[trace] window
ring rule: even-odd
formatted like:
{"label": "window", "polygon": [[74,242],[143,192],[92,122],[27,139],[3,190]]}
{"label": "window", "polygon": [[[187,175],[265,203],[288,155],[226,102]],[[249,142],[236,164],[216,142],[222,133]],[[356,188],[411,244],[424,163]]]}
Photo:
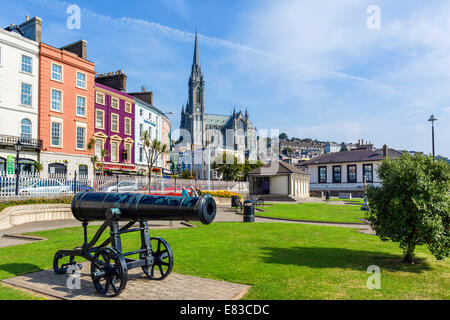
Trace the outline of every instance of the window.
{"label": "window", "polygon": [[319,183],[327,183],[327,167],[319,167]]}
{"label": "window", "polygon": [[119,132],[119,116],[116,114],[111,114],[111,131],[115,132]]}
{"label": "window", "polygon": [[99,161],[103,161],[101,154],[104,147],[104,141],[101,139],[96,139],[95,150],[95,155],[97,156],[98,160]]}
{"label": "window", "polygon": [[113,97],[111,101],[111,104],[112,108],[117,109],[119,109],[119,99]]}
{"label": "window", "polygon": [[125,134],[127,135],[131,135],[131,119],[129,118],[125,118]]}
{"label": "window", "polygon": [[118,162],[119,156],[118,157],[119,150],[119,146],[120,142],[118,141],[113,141],[115,140],[111,141],[111,162]]}
{"label": "window", "polygon": [[96,103],[98,104],[105,105],[105,95],[101,93],[97,92],[96,95]]}
{"label": "window", "polygon": [[76,85],[77,87],[82,89],[86,89],[86,74],[79,72],[77,72],[76,77],[77,77],[76,81]]}
{"label": "window", "polygon": [[96,110],[96,128],[100,129],[104,129],[104,111],[102,110]]}
{"label": "window", "polygon": [[363,175],[368,183],[374,182],[373,181],[373,165],[371,164],[367,164],[363,165]]}
{"label": "window", "polygon": [[77,96],[77,102],[76,115],[81,117],[85,117],[86,115],[86,98],[81,96]]}
{"label": "window", "polygon": [[341,183],[341,166],[333,166],[333,183]]}
{"label": "window", "polygon": [[51,146],[57,147],[61,147],[61,130],[62,124],[58,122],[52,122],[51,125]]}
{"label": "window", "polygon": [[143,116],[143,111],[144,110],[140,109],[140,116]]}
{"label": "window", "polygon": [[32,124],[30,120],[28,119],[23,119],[21,122],[21,140],[27,142],[28,142],[31,140],[32,136]]}
{"label": "window", "polygon": [[347,182],[350,183],[356,183],[357,181],[357,169],[356,165],[348,165],[347,168]]}
{"label": "window", "polygon": [[143,147],[140,147],[139,152],[139,162],[143,162]]}
{"label": "window", "polygon": [[86,165],[81,164],[80,166],[79,164],[79,176],[87,177],[88,175],[88,166]]}
{"label": "window", "polygon": [[31,85],[23,83],[21,85],[21,104],[27,106],[32,106],[32,85]]}
{"label": "window", "polygon": [[126,154],[126,158],[124,162],[127,163],[131,163],[131,144],[126,143],[125,146]]}
{"label": "window", "polygon": [[32,58],[27,56],[24,56],[23,54],[22,58],[21,71],[30,74],[32,74]]}
{"label": "window", "polygon": [[52,68],[51,79],[57,81],[62,82],[62,66],[52,63]]}
{"label": "window", "polygon": [[143,124],[140,124],[139,129],[139,133],[140,131],[139,137],[142,137],[143,133]]}
{"label": "window", "polygon": [[87,130],[83,127],[77,127],[76,130],[76,148],[79,150],[84,150],[85,148],[85,130]]}
{"label": "window", "polygon": [[51,92],[51,110],[54,111],[61,112],[62,96],[62,92],[58,90],[52,89]]}
{"label": "window", "polygon": [[128,113],[132,113],[131,103],[127,102],[125,104],[125,111]]}

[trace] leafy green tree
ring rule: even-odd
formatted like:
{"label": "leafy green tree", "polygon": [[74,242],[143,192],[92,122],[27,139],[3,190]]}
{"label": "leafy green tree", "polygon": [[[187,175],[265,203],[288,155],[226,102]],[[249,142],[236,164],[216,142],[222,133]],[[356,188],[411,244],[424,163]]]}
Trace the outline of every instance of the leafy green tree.
{"label": "leafy green tree", "polygon": [[279,137],[280,140],[288,140],[289,139],[287,134],[283,132],[283,133],[280,134]]}
{"label": "leafy green tree", "polygon": [[367,214],[367,218],[382,241],[389,241],[399,242],[404,252],[404,258],[406,262],[412,263],[416,246],[426,245],[432,254],[439,260],[445,259],[450,253],[450,165],[431,156],[403,154],[400,159],[384,159],[377,172],[382,182],[382,187],[369,187],[367,193],[370,210]]}
{"label": "leafy green tree", "polygon": [[348,149],[346,145],[344,144],[342,144],[341,147],[340,152],[344,152],[349,150]]}
{"label": "leafy green tree", "polygon": [[43,164],[41,162],[37,161],[36,160],[33,164],[34,168],[34,171],[39,175],[42,170],[43,170]]}
{"label": "leafy green tree", "polygon": [[241,165],[241,173],[240,175],[242,180],[245,180],[248,175],[249,172],[255,169],[263,166],[264,164],[260,161],[259,160],[255,163],[249,163],[251,162],[247,159],[246,159],[244,164]]}
{"label": "leafy green tree", "polygon": [[[239,162],[237,157],[233,155],[228,155],[224,152],[215,160],[211,166],[212,169],[215,170],[222,175],[222,179],[228,181],[232,181],[237,180],[241,176],[242,168]],[[227,163],[227,158],[233,158],[233,163]],[[220,159],[221,157],[221,161],[219,161]]]}

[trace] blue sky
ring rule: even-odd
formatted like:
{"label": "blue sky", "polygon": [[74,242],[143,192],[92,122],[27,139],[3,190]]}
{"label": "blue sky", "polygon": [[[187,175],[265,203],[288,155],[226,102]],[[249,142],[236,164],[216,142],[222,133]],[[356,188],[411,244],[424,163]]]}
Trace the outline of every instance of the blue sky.
{"label": "blue sky", "polygon": [[[179,127],[179,113],[187,98],[187,85],[193,54],[193,32],[198,28],[200,47],[200,60],[206,80],[206,107],[208,113],[230,114],[234,107],[248,109],[252,120],[258,129],[279,129],[291,136],[317,138],[323,140],[354,142],[362,138],[378,146],[387,145],[394,148],[431,152],[431,128],[427,120],[432,113],[439,119],[436,123],[436,149],[438,154],[450,156],[450,7],[449,1],[323,0],[310,1],[290,0],[274,1],[258,0],[206,1],[202,0],[94,1],[65,2],[58,0],[32,0],[12,1],[0,0],[0,25],[19,24],[28,15],[41,17],[43,21],[43,41],[57,48],[83,38],[88,41],[88,58],[96,63],[96,69],[99,73],[124,69],[128,76],[128,91],[139,91],[142,84],[154,92],[156,105],[162,110],[176,112],[171,118],[175,127]],[[67,7],[76,3],[82,10],[80,31],[66,29]],[[381,29],[369,30],[365,25],[369,16],[366,11],[369,5],[378,5],[381,11]]]}

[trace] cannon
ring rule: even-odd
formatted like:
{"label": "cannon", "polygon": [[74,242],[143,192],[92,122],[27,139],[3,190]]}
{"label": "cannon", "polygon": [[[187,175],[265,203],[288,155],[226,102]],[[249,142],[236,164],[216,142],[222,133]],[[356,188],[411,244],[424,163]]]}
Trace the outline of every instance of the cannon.
{"label": "cannon", "polygon": [[[83,267],[75,261],[75,257],[81,257],[91,262],[91,276],[94,287],[101,294],[108,297],[114,297],[120,295],[125,289],[128,278],[128,270],[140,267],[150,280],[163,280],[170,274],[173,266],[173,254],[169,245],[163,238],[150,237],[148,224],[149,220],[201,221],[205,225],[210,224],[214,220],[216,213],[216,204],[213,198],[207,195],[200,197],[184,197],[158,196],[128,193],[100,193],[88,191],[79,193],[74,197],[71,207],[73,216],[82,223],[84,234],[84,241],[82,245],[71,250],[61,250],[55,253],[53,264],[55,274],[66,274],[74,266]],[[140,232],[141,248],[130,252],[123,252],[122,248],[121,235],[132,232]],[[87,226],[94,221],[104,221],[90,241],[88,241],[88,235]],[[99,240],[108,227],[110,231],[108,238],[98,245]],[[130,259],[135,255],[139,255],[139,259]],[[120,227],[119,222],[127,223]],[[136,224],[140,225],[136,228],[131,228]]]}

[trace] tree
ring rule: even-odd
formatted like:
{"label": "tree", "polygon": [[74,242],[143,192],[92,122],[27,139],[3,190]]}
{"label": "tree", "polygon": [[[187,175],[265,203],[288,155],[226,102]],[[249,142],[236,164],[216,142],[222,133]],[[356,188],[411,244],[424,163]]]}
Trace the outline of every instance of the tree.
{"label": "tree", "polygon": [[[98,170],[103,174],[103,166],[105,159],[108,155],[108,152],[102,147],[102,148],[100,152],[100,160],[97,155],[93,155],[91,158],[91,162],[93,163],[93,176],[95,179],[96,174],[96,170]],[[92,137],[87,145],[87,149],[89,150],[89,154],[93,152],[95,148],[96,140]],[[100,161],[101,169],[97,169],[97,165]]]}
{"label": "tree", "polygon": [[156,139],[151,140],[148,130],[143,132],[141,137],[141,141],[144,146],[144,152],[146,157],[148,169],[148,191],[150,192],[151,190],[152,172],[155,165],[158,159],[161,155],[169,152],[169,149],[167,145],[162,143]]}
{"label": "tree", "polygon": [[33,163],[34,171],[39,175],[42,170],[43,170],[43,166],[41,162],[37,161],[36,161]]}
{"label": "tree", "polygon": [[241,174],[240,174],[242,179],[245,180],[248,175],[249,172],[255,169],[263,166],[263,163],[260,161],[259,160],[255,163],[249,163],[251,162],[247,159],[246,159],[244,164],[241,165]]}
{"label": "tree", "polygon": [[382,183],[382,187],[369,187],[367,193],[370,210],[367,214],[367,218],[382,241],[390,241],[399,242],[404,252],[404,258],[406,262],[412,263],[415,247],[426,244],[431,253],[439,260],[445,259],[449,255],[450,243],[450,165],[433,157],[420,154],[413,156],[405,153],[397,160],[386,158],[379,167],[378,173]]}
{"label": "tree", "polygon": [[342,144],[341,147],[340,152],[344,152],[349,150],[348,149],[346,145],[344,144]]}
{"label": "tree", "polygon": [[283,132],[283,133],[280,134],[279,137],[280,140],[288,140],[289,139],[287,134]]}
{"label": "tree", "polygon": [[[218,156],[217,160],[215,160],[211,166],[212,169],[215,170],[222,175],[222,179],[228,181],[233,181],[237,180],[240,176],[242,169],[240,165],[236,156],[228,154],[225,152]],[[233,158],[233,163],[227,163],[227,158]]]}
{"label": "tree", "polygon": [[[218,156],[211,166],[212,169],[215,170],[222,175],[222,179],[228,181],[244,180],[247,176],[249,172],[264,165],[259,159],[256,163],[251,163],[247,158],[244,163],[239,163],[238,157],[232,155],[225,152]],[[227,157],[233,159],[233,163],[227,163]]]}

